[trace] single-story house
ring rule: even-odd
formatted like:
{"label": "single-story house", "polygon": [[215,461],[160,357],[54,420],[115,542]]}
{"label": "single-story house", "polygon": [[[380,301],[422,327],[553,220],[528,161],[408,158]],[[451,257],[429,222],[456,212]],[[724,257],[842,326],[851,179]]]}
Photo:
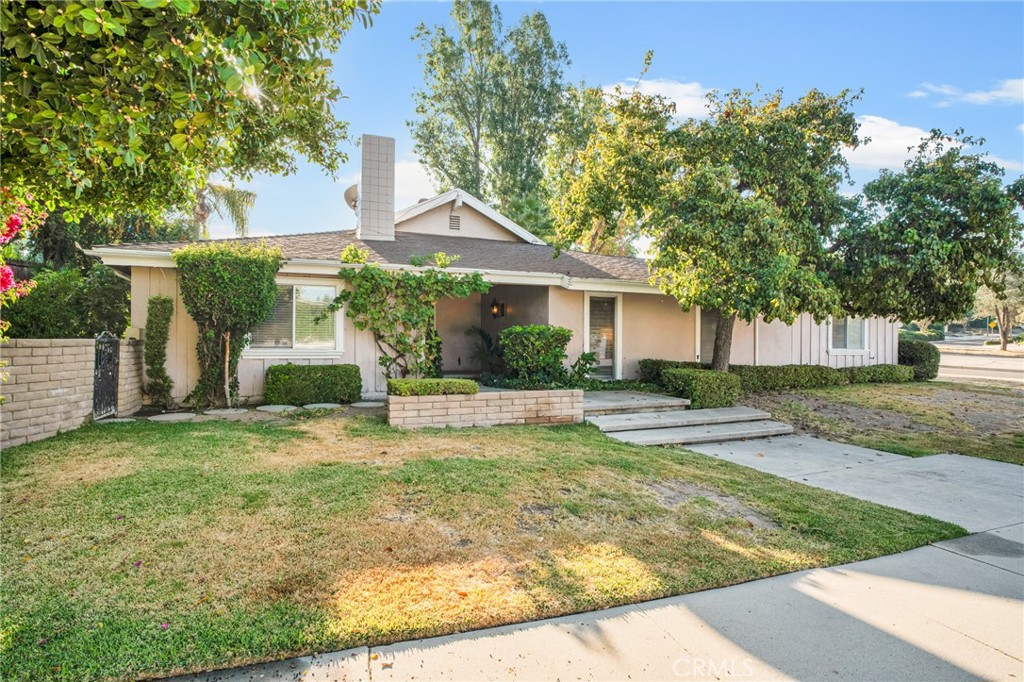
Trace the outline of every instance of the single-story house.
{"label": "single-story house", "polygon": [[[508,325],[551,324],[569,328],[574,333],[568,349],[570,362],[585,350],[597,353],[599,377],[635,379],[640,358],[710,361],[714,335],[713,318],[697,308],[685,310],[650,284],[644,259],[556,251],[524,228],[460,189],[453,190],[399,211],[394,211],[394,139],[367,135],[362,140],[361,178],[358,188],[345,193],[359,215],[357,230],[314,232],[238,240],[263,240],[282,249],[285,261],[278,275],[279,297],[273,314],[255,333],[239,364],[240,397],[259,402],[266,368],[276,363],[348,363],[360,366],[365,394],[383,394],[387,385],[378,361],[378,351],[370,333],[356,330],[341,311],[332,325],[311,322],[344,283],[337,277],[342,249],[353,244],[369,251],[371,261],[392,268],[411,268],[410,260],[440,251],[459,257],[451,272],[479,272],[493,285],[488,294],[438,302],[435,322],[442,341],[443,370],[452,375],[473,375],[482,369],[471,357],[471,340],[464,332],[475,325],[495,335]],[[736,324],[731,359],[736,364],[817,364],[840,367],[897,362],[897,325],[883,319],[842,319],[819,325],[805,314],[792,325],[778,323]],[[139,243],[96,247],[88,252],[131,277],[131,334],[144,335],[149,297],[167,295],[176,300],[166,363],[174,384],[173,398],[181,401],[198,382],[197,328],[183,307],[171,253],[179,243]]]}

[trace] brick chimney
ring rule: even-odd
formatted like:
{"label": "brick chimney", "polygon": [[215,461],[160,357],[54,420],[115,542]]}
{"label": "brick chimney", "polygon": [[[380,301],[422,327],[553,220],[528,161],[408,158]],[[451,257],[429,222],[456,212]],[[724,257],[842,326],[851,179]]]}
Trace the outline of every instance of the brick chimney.
{"label": "brick chimney", "polygon": [[364,134],[361,143],[361,169],[357,216],[357,236],[363,240],[379,240],[394,241],[395,153],[395,142],[393,138]]}

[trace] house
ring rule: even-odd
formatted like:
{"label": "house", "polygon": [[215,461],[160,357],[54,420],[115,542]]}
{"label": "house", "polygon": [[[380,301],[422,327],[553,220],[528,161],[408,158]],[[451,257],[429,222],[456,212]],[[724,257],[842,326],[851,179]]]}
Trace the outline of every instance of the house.
{"label": "house", "polygon": [[[274,363],[350,363],[360,366],[366,394],[381,394],[387,388],[371,333],[357,330],[341,311],[332,325],[312,322],[343,284],[337,276],[342,249],[353,244],[368,250],[369,260],[387,267],[409,268],[411,259],[440,251],[460,257],[451,272],[479,272],[493,285],[488,294],[438,302],[435,322],[442,341],[443,370],[446,374],[473,375],[481,370],[471,357],[471,340],[464,332],[477,325],[494,335],[507,326],[546,323],[569,328],[574,333],[568,349],[570,362],[587,350],[598,354],[597,375],[609,378],[635,378],[639,360],[647,357],[692,361],[710,360],[714,334],[711,317],[697,308],[683,310],[649,283],[647,265],[642,259],[573,252],[561,253],[471,195],[457,189],[394,212],[394,139],[365,135],[362,142],[361,178],[357,200],[358,228],[353,231],[314,232],[262,238],[281,249],[286,259],[278,275],[279,297],[273,315],[257,329],[239,364],[240,397],[254,401],[262,399],[264,371]],[[819,364],[838,367],[897,362],[897,326],[883,319],[845,319],[819,325],[805,314],[792,325],[777,323],[736,324],[731,359],[736,364]],[[176,299],[166,364],[174,383],[174,398],[182,400],[199,380],[196,354],[197,328],[182,304],[171,253],[178,243],[146,243],[96,247],[88,253],[131,276],[131,333],[145,333],[148,297],[162,294]]]}

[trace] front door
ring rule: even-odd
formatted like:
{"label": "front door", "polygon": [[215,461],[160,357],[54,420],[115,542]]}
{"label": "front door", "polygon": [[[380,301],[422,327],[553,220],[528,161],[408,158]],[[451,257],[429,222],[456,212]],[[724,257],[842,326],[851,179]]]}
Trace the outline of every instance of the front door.
{"label": "front door", "polygon": [[592,373],[595,378],[604,379],[613,379],[617,377],[616,356],[616,348],[618,331],[616,327],[616,306],[619,300],[615,297],[608,297],[590,296],[588,304],[589,321],[588,338],[588,350],[596,355],[597,363]]}

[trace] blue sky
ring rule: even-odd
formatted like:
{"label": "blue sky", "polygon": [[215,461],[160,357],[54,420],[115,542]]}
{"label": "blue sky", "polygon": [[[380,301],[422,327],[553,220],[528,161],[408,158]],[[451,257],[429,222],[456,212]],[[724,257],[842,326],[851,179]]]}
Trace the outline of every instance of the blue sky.
{"label": "blue sky", "polygon": [[[566,78],[604,87],[637,77],[646,51],[654,50],[654,61],[642,87],[674,98],[682,114],[699,114],[706,89],[781,88],[792,98],[813,87],[832,93],[844,88],[865,89],[856,111],[872,143],[850,157],[855,180],[861,183],[875,176],[880,167],[900,168],[907,148],[930,128],[964,128],[968,134],[987,139],[986,150],[1003,161],[1011,178],[1024,170],[1024,2],[858,3],[743,3],[499,2],[507,26],[525,13],[540,10],[548,17],[555,39],[566,43],[572,63]],[[363,132],[396,137],[398,157],[396,199],[398,208],[435,193],[413,154],[406,121],[414,116],[412,97],[423,79],[418,45],[410,39],[420,21],[429,25],[448,22],[449,3],[386,2],[371,29],[353,29],[334,58],[334,77],[346,98],[336,107],[340,117],[350,123],[349,161],[334,181],[315,166],[301,165],[299,173],[286,177],[261,176],[246,185],[259,194],[251,219],[251,234],[275,234],[353,228],[356,220],[341,198],[343,190],[357,178],[359,153],[354,143]],[[230,236],[231,228],[213,220],[212,236]]]}

